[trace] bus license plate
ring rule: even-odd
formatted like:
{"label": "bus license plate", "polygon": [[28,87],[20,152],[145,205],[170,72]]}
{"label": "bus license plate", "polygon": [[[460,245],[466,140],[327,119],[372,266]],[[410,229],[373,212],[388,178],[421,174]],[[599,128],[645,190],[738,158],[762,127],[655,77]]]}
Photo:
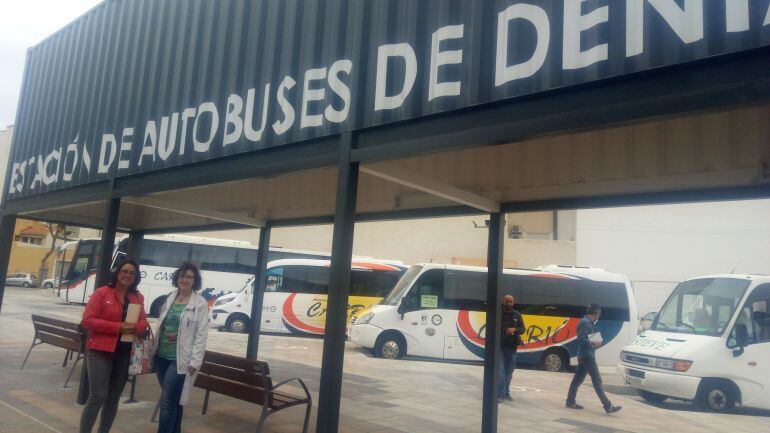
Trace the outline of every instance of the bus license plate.
{"label": "bus license plate", "polygon": [[644,383],[644,379],[637,377],[626,375],[625,377],[625,381],[626,385],[641,385]]}

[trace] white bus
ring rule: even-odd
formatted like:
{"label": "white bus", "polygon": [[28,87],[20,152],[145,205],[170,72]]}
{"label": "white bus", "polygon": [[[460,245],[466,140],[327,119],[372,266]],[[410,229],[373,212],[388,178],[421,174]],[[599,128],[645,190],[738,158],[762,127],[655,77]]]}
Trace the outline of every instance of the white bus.
{"label": "white bus", "polygon": [[[146,310],[150,316],[157,316],[167,294],[172,291],[171,280],[173,273],[182,262],[189,261],[197,265],[201,271],[203,283],[202,294],[211,304],[220,296],[242,288],[245,282],[256,273],[257,247],[245,242],[179,235],[166,235],[162,236],[147,236],[142,240],[139,261],[142,279],[139,288],[144,297]],[[73,303],[86,303],[94,289],[101,244],[99,239],[85,239],[78,241],[68,270],[61,285],[60,298]],[[327,253],[276,248],[270,248],[269,260],[285,258],[330,258]],[[127,255],[128,238],[116,241],[117,247],[113,256],[113,266]]]}
{"label": "white bus", "polygon": [[700,277],[684,281],[677,286],[663,306],[650,328],[639,335],[634,342],[623,349],[618,369],[628,385],[636,389],[645,400],[658,403],[670,398],[696,402],[703,410],[716,411],[729,410],[737,404],[770,410],[770,276],[730,274]]}
{"label": "white bus", "polygon": [[[279,333],[288,333],[298,335],[320,335],[324,334],[330,265],[330,260],[294,259],[270,261],[267,268],[266,286],[263,302],[260,332]],[[391,291],[406,269],[400,261],[384,261],[366,258],[354,258],[352,263],[348,312],[348,319],[359,311],[376,304]],[[240,292],[226,295],[216,301],[211,312],[210,326],[234,332],[245,332],[250,325],[254,277],[251,277]]]}
{"label": "white bus", "polygon": [[[393,290],[380,304],[360,313],[351,320],[349,336],[354,343],[373,350],[376,356],[399,359],[405,355],[453,360],[482,360],[484,356],[486,311],[486,268],[435,264],[422,264],[411,267]],[[576,353],[576,326],[591,302],[602,304],[602,316],[597,324],[605,343],[597,352],[597,362],[602,365],[615,365],[621,348],[635,336],[638,323],[635,301],[627,277],[598,269],[557,266],[548,266],[533,270],[504,270],[502,295],[511,294],[516,298],[516,309],[522,313],[526,328],[522,346],[518,350],[517,362],[521,364],[536,364],[552,371],[565,370]]]}

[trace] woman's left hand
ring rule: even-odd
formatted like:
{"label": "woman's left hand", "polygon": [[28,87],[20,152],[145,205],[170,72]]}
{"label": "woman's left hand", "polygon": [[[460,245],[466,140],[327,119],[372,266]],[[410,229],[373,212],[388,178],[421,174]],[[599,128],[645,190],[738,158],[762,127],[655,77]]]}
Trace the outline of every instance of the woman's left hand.
{"label": "woman's left hand", "polygon": [[187,369],[187,373],[190,375],[194,375],[196,373],[197,369],[191,366],[188,366]]}

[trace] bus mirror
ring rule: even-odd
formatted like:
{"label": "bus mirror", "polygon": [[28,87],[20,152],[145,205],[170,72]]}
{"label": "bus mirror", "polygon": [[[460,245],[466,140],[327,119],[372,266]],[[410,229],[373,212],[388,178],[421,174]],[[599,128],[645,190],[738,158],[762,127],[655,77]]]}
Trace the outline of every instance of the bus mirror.
{"label": "bus mirror", "polygon": [[748,346],[749,339],[748,330],[746,324],[742,323],[737,323],[734,329],[736,347],[733,351],[733,356],[737,357],[742,355],[744,351],[744,347]]}
{"label": "bus mirror", "polygon": [[405,307],[405,301],[403,298],[399,305],[397,309],[398,313],[401,315],[401,319],[403,320],[406,308]]}

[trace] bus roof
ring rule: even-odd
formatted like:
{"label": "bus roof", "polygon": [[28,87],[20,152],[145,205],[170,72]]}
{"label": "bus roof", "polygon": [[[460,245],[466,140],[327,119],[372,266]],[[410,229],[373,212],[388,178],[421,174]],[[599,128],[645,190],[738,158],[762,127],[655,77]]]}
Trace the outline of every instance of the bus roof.
{"label": "bus roof", "polygon": [[[352,267],[355,269],[366,269],[392,271],[402,271],[406,269],[403,262],[391,260],[384,260],[365,258],[360,258],[354,257],[352,261]],[[280,259],[268,262],[268,268],[283,266],[309,266],[328,267],[332,263],[327,259]]]}
{"label": "bus roof", "polygon": [[685,279],[684,281],[688,281],[700,279],[713,278],[738,279],[743,280],[748,280],[755,284],[770,283],[770,276],[766,275],[758,274],[714,274],[708,275],[694,277]]}
{"label": "bus roof", "polygon": [[[571,277],[581,279],[627,284],[628,280],[626,276],[622,274],[609,272],[599,268],[592,268],[570,267],[558,265],[547,265],[532,269],[514,269],[508,268],[504,269],[504,274],[511,275],[527,275],[560,276]],[[426,269],[438,269],[461,270],[475,272],[487,272],[486,267],[447,264],[427,263],[418,264]]]}

